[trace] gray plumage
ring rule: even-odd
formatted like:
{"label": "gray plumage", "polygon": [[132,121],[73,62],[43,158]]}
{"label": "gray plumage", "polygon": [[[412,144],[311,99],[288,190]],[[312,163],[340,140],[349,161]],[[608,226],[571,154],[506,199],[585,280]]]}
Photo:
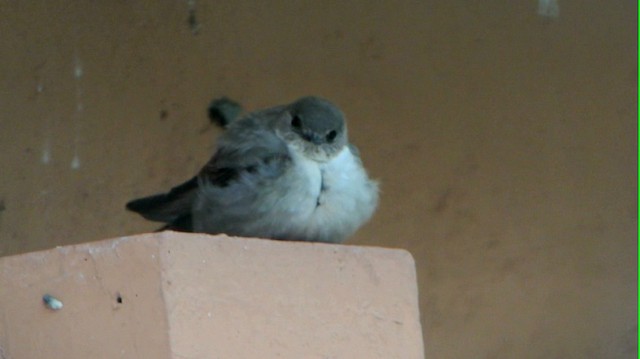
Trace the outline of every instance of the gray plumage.
{"label": "gray plumage", "polygon": [[126,207],[151,220],[168,223],[165,229],[287,240],[330,242],[341,243],[370,218],[378,204],[378,185],[367,176],[355,147],[348,143],[346,122],[341,111],[329,101],[315,97],[304,97],[290,104],[252,113],[230,123],[218,141],[215,154],[196,177],[166,193],[129,202]]}

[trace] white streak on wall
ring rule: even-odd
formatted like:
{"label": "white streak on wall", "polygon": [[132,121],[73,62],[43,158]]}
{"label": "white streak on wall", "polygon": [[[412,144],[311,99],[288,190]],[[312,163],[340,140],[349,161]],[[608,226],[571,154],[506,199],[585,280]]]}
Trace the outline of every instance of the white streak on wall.
{"label": "white streak on wall", "polygon": [[[45,121],[44,132],[45,141],[44,141],[41,159],[42,164],[48,164],[52,161],[51,148],[51,118],[47,117]],[[44,86],[40,81],[36,87],[37,94],[42,94],[44,90]]]}
{"label": "white streak on wall", "polygon": [[49,164],[51,161],[51,148],[49,136],[47,133],[47,138],[45,141],[41,158],[42,163],[45,164]]}
{"label": "white streak on wall", "polygon": [[75,64],[73,73],[76,85],[76,109],[74,117],[74,125],[75,129],[74,138],[74,154],[70,165],[71,169],[76,170],[81,167],[81,162],[78,149],[79,145],[80,129],[79,129],[82,116],[84,111],[83,94],[83,90],[81,81],[84,75],[84,68],[76,50],[74,57],[74,64]]}
{"label": "white streak on wall", "polygon": [[74,75],[76,79],[80,79],[83,75],[83,70],[82,65],[77,55],[77,53],[75,57],[75,62]]}
{"label": "white streak on wall", "polygon": [[75,153],[70,165],[72,169],[76,170],[80,168],[81,166],[81,162],[79,157],[77,153]]}

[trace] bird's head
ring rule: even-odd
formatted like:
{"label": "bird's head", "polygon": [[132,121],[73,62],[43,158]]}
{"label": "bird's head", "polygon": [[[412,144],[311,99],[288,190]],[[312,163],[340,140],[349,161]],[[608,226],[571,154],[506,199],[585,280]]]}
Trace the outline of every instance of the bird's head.
{"label": "bird's head", "polygon": [[336,156],[348,144],[346,123],[343,113],[329,101],[316,97],[304,97],[287,106],[280,127],[280,132],[283,138],[296,150],[313,160],[320,162],[325,162]]}

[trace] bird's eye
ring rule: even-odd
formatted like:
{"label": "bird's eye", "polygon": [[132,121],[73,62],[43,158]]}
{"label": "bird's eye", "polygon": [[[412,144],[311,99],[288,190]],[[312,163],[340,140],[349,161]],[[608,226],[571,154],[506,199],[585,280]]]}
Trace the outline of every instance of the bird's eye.
{"label": "bird's eye", "polygon": [[296,129],[300,129],[302,126],[302,120],[297,116],[298,115],[294,116],[291,122],[291,126]]}
{"label": "bird's eye", "polygon": [[326,136],[326,140],[329,142],[333,142],[333,141],[336,137],[337,136],[337,132],[335,130],[331,130]]}

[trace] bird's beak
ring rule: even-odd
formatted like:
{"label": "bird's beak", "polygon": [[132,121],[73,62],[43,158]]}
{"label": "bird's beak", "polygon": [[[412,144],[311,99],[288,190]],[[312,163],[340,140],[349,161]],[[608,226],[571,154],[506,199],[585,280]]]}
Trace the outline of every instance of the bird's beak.
{"label": "bird's beak", "polygon": [[320,145],[324,143],[324,139],[323,137],[318,135],[317,133],[308,131],[304,131],[302,134],[303,139],[316,145]]}

